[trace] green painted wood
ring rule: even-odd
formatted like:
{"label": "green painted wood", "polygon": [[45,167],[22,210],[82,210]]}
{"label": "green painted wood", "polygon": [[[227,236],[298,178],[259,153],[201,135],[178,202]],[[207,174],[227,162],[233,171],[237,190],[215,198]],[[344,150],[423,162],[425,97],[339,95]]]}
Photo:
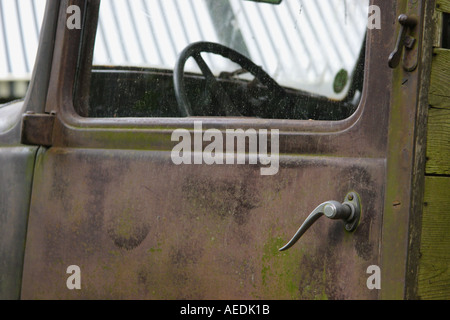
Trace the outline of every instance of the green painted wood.
{"label": "green painted wood", "polygon": [[[420,253],[417,289],[418,295],[421,299],[450,299],[450,172],[450,50],[436,47],[433,52],[433,58],[429,92],[429,107],[427,133],[427,161],[425,171],[425,184]],[[436,9],[441,12],[450,12],[450,0],[436,0]]]}
{"label": "green painted wood", "polygon": [[434,50],[434,55],[433,59],[429,95],[429,102],[430,108],[428,116],[427,152],[426,174],[450,175],[450,83],[450,50],[438,48]]}
{"label": "green painted wood", "polygon": [[419,263],[418,286],[418,294],[421,299],[450,299],[450,198],[450,177],[442,177],[426,176],[425,181],[424,208],[423,212],[421,246],[420,248],[421,256]]}
{"label": "green painted wood", "polygon": [[450,108],[446,109],[430,108],[428,116],[427,150],[426,174],[450,175]]}
{"label": "green painted wood", "polygon": [[436,0],[436,6],[437,10],[444,12],[446,12],[450,13],[450,1],[448,0]]}
{"label": "green painted wood", "polygon": [[449,109],[450,111],[450,95],[449,97],[430,94],[428,97],[429,101],[429,105],[435,108],[439,108],[444,109],[442,108]]}
{"label": "green painted wood", "polygon": [[433,56],[431,78],[430,84],[429,95],[433,98],[446,97],[450,97],[450,89],[449,85],[450,81],[450,49],[435,48],[433,52]]}

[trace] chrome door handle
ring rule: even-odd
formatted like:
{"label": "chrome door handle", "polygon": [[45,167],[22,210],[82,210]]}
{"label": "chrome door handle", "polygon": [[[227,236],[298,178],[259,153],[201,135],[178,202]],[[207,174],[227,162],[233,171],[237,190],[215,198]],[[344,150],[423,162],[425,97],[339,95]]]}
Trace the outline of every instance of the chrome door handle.
{"label": "chrome door handle", "polygon": [[279,249],[280,252],[288,249],[294,245],[300,238],[320,217],[324,215],[328,218],[335,220],[343,220],[345,223],[345,231],[351,232],[355,230],[359,222],[361,214],[360,196],[355,192],[351,192],[346,195],[343,203],[333,200],[322,203],[309,215],[293,237],[286,245]]}

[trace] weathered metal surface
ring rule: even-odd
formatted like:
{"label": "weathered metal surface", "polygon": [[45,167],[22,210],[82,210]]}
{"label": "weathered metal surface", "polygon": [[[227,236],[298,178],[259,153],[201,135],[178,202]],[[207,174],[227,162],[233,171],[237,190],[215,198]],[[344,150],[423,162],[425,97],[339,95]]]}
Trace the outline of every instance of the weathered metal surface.
{"label": "weathered metal surface", "polygon": [[53,129],[55,118],[55,113],[49,114],[36,114],[33,112],[29,112],[24,114],[22,118],[21,143],[27,145],[35,145],[49,147],[52,145]]}
{"label": "weathered metal surface", "polygon": [[[56,298],[179,299],[317,299],[376,298],[377,293],[366,288],[366,268],[378,262],[383,186],[384,160],[368,160],[305,158],[286,158],[278,175],[262,178],[257,166],[173,166],[168,152],[72,149],[52,148],[40,155],[37,163],[28,234],[22,296],[26,299]],[[346,233],[341,222],[319,220],[304,236],[300,245],[283,254],[278,251],[318,201],[341,196],[350,190],[359,190],[364,207],[360,225],[354,233]],[[82,289],[70,291],[66,286],[66,268],[77,264],[81,269]]]}
{"label": "weathered metal surface", "polygon": [[[197,165],[175,166],[171,161],[169,151],[175,145],[169,140],[173,128],[192,128],[193,119],[88,119],[77,116],[74,110],[74,85],[78,61],[87,61],[86,56],[79,60],[77,54],[88,50],[80,50],[81,31],[65,29],[65,7],[74,3],[84,8],[84,1],[62,1],[53,67],[46,109],[59,108],[53,135],[53,147],[40,155],[37,162],[29,224],[22,291],[22,298],[147,298],[182,299],[296,298],[363,299],[379,298],[379,291],[367,289],[367,266],[383,264],[384,283],[392,281],[393,295],[401,296],[406,262],[408,213],[407,206],[397,205],[386,221],[383,210],[386,191],[387,206],[401,192],[401,200],[409,201],[411,177],[407,173],[412,158],[408,148],[411,135],[402,135],[401,130],[413,117],[406,103],[390,117],[392,90],[398,90],[405,96],[413,92],[413,81],[401,90],[396,86],[392,89],[392,74],[386,63],[395,42],[394,3],[380,2],[383,29],[368,32],[364,92],[361,105],[351,117],[341,121],[298,121],[282,120],[203,118],[205,128],[275,128],[280,130],[281,168],[276,176],[261,177],[257,166],[215,166]],[[325,220],[317,222],[304,236],[301,247],[280,254],[278,250],[317,204],[330,199],[339,199],[353,189],[361,196],[363,210],[360,224],[354,233],[346,234],[339,223]],[[70,290],[66,287],[67,269],[71,264],[81,267],[82,290]],[[389,191],[385,189],[388,153],[398,152],[389,163],[401,171],[390,176]],[[398,142],[388,146],[388,133],[393,131]],[[384,229],[383,242],[381,237],[382,223],[387,225]],[[85,30],[84,35],[94,34]]]}
{"label": "weathered metal surface", "polygon": [[35,156],[37,147],[8,146],[0,146],[0,299],[20,299],[20,294],[27,222]]}
{"label": "weathered metal surface", "polygon": [[418,192],[423,192],[421,185],[420,166],[423,162],[421,149],[424,143],[424,135],[418,129],[426,119],[426,115],[422,110],[427,108],[426,101],[423,100],[429,79],[427,72],[430,63],[428,50],[432,48],[423,45],[432,43],[429,37],[430,32],[426,32],[424,14],[427,1],[407,0],[398,2],[397,14],[407,12],[415,12],[419,18],[416,28],[419,52],[419,65],[412,73],[402,68],[397,68],[393,73],[392,96],[390,118],[390,127],[387,159],[386,197],[383,217],[382,262],[381,270],[382,286],[381,299],[403,299],[410,295],[416,285],[413,280],[417,261],[418,251],[417,244],[420,240],[420,233],[417,235],[417,224],[420,223],[421,205],[420,200],[423,196]]}
{"label": "weathered metal surface", "polygon": [[43,112],[48,88],[48,84],[51,71],[50,67],[54,48],[54,38],[59,4],[59,0],[49,0],[46,6],[45,16],[42,27],[40,47],[37,54],[33,77],[24,102],[15,102],[8,106],[2,106],[0,114],[4,118],[0,127],[0,299],[19,299],[22,284],[23,262],[26,243],[26,234],[35,160],[38,147],[32,146],[25,146],[20,144],[21,122],[21,114],[26,111]]}

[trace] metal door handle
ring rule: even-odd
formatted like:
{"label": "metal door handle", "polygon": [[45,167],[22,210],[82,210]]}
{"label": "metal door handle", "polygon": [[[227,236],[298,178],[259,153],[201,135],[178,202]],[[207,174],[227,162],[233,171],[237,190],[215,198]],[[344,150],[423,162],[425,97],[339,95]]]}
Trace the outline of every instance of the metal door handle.
{"label": "metal door handle", "polygon": [[345,223],[345,230],[351,232],[355,230],[359,222],[361,213],[361,208],[359,195],[355,192],[349,192],[346,196],[343,203],[333,200],[325,202],[319,205],[307,218],[290,241],[286,245],[279,249],[280,252],[288,249],[294,245],[300,238],[320,217],[324,215],[328,218],[335,220],[343,220]]}
{"label": "metal door handle", "polygon": [[412,37],[407,35],[407,30],[409,29],[413,30],[418,23],[418,19],[413,16],[409,16],[405,14],[401,14],[398,18],[400,25],[400,30],[394,51],[390,54],[389,59],[389,67],[394,69],[398,66],[401,60],[402,52],[404,46],[405,48],[411,50],[417,40]]}

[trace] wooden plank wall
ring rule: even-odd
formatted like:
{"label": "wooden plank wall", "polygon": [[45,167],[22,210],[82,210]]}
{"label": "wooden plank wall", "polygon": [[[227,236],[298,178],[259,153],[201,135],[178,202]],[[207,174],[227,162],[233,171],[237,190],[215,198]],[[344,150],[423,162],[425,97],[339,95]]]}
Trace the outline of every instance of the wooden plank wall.
{"label": "wooden plank wall", "polygon": [[[427,134],[427,160],[425,174],[425,186],[420,253],[418,281],[418,294],[421,299],[435,299],[450,300],[450,49],[440,47],[441,41],[437,41],[438,45],[434,49],[429,96],[429,108]],[[450,0],[436,0],[436,14],[439,25],[437,31],[442,27],[442,16],[444,12],[450,14]]]}

